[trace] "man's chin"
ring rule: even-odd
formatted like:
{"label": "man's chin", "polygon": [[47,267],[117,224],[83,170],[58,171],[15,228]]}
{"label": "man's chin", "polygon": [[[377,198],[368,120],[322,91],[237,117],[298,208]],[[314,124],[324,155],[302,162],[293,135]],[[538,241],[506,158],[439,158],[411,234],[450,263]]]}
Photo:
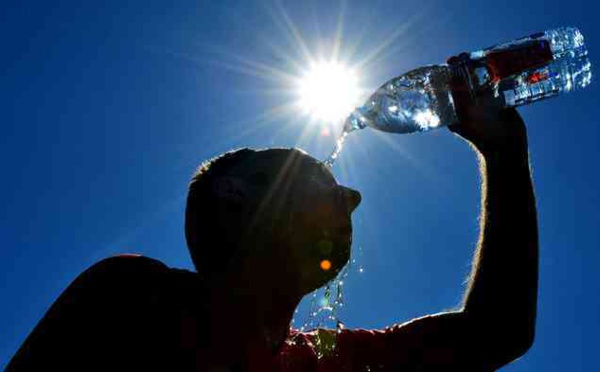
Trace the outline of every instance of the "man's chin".
{"label": "man's chin", "polygon": [[336,267],[340,270],[347,264],[350,258],[351,248],[351,239],[346,238],[342,240],[334,243],[335,250],[332,253],[332,260],[334,264],[334,267]]}

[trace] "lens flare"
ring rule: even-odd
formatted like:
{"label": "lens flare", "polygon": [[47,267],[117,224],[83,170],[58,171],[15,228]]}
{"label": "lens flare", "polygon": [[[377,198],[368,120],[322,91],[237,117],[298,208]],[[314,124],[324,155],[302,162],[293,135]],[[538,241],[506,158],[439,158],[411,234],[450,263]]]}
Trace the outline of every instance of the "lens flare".
{"label": "lens flare", "polygon": [[322,260],[320,264],[321,269],[325,271],[326,271],[330,270],[332,265],[330,261],[328,260]]}

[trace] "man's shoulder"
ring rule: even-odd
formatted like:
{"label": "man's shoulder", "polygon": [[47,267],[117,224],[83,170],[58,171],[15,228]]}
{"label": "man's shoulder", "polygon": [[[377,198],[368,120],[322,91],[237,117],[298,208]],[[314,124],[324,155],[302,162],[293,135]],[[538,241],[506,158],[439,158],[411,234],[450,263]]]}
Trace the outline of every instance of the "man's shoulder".
{"label": "man's shoulder", "polygon": [[121,254],[106,258],[94,264],[80,274],[73,284],[80,283],[92,289],[105,288],[115,294],[121,292],[128,296],[135,296],[150,292],[174,295],[178,292],[185,292],[193,286],[197,287],[201,280],[196,273],[181,269],[171,268],[159,260],[138,254]]}
{"label": "man's shoulder", "polygon": [[170,270],[169,267],[159,260],[138,254],[121,254],[105,258],[95,263],[86,270],[92,272],[109,276],[114,275],[130,275],[135,273],[142,274],[148,274],[166,272]]}
{"label": "man's shoulder", "polygon": [[[60,297],[67,302],[75,301],[81,305],[89,303],[102,303],[102,307],[112,304],[123,309],[123,305],[131,305],[137,302],[143,303],[150,301],[158,305],[158,300],[166,306],[170,298],[185,290],[185,286],[177,284],[190,279],[187,275],[184,279],[180,273],[184,271],[170,268],[162,262],[156,259],[140,255],[126,254],[109,257],[101,260],[86,269],[75,278]],[[186,272],[193,277],[194,273]]]}
{"label": "man's shoulder", "polygon": [[171,269],[159,260],[139,255],[120,255],[101,260],[83,271],[66,289],[52,305],[21,347],[11,362],[9,370],[35,370],[50,369],[75,370],[74,365],[85,366],[92,361],[108,370],[125,370],[124,364],[130,366],[132,370],[153,369],[154,364],[169,359],[173,348],[177,343],[179,320],[177,316],[186,303],[178,300],[188,294],[184,286],[178,286],[177,282],[189,281],[189,277],[181,278],[181,270]]}

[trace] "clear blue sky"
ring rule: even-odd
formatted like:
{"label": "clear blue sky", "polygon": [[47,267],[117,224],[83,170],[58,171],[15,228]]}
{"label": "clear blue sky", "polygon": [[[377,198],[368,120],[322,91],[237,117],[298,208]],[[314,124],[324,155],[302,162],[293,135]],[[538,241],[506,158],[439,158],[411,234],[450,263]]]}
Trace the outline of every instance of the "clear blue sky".
{"label": "clear blue sky", "polygon": [[[293,74],[298,72],[293,62],[303,64],[301,48],[289,27],[291,23],[312,53],[329,55],[340,19],[343,25],[341,55],[352,64],[372,54],[373,58],[362,69],[363,86],[373,89],[389,78],[424,64],[443,62],[448,56],[554,27],[573,25],[583,30],[593,64],[600,53],[600,33],[597,4],[589,0],[551,1],[465,1],[411,0],[257,2],[224,0],[208,2],[191,1],[13,2],[0,8],[0,107],[0,299],[0,367],[4,365],[56,297],[78,273],[101,258],[121,252],[137,252],[162,260],[171,266],[191,268],[183,236],[184,200],[188,178],[201,161],[234,147],[300,146],[318,158],[325,158],[334,143],[333,137],[320,137],[320,127],[289,110],[273,110],[291,100],[272,68]],[[355,248],[363,246],[359,261],[365,272],[351,271],[346,284],[347,305],[340,315],[348,327],[381,327],[457,306],[477,236],[479,190],[476,158],[468,146],[445,130],[415,135],[380,134],[368,129],[351,135],[334,172],[340,181],[363,192],[363,202],[355,216]],[[600,330],[600,250],[598,170],[600,131],[596,117],[600,86],[595,81],[585,90],[519,109],[529,129],[531,158],[538,202],[541,251],[541,268],[537,340],[531,351],[505,371],[598,371],[597,340]]]}

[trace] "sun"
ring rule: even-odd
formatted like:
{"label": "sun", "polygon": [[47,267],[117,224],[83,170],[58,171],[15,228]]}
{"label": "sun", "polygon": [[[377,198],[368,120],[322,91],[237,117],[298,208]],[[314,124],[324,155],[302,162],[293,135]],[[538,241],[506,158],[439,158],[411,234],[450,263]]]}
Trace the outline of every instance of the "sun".
{"label": "sun", "polygon": [[310,67],[301,77],[298,83],[299,105],[303,111],[311,116],[313,120],[321,122],[337,123],[345,118],[356,107],[360,94],[358,76],[355,70],[346,66],[342,63],[337,61],[329,61],[312,63]]}

